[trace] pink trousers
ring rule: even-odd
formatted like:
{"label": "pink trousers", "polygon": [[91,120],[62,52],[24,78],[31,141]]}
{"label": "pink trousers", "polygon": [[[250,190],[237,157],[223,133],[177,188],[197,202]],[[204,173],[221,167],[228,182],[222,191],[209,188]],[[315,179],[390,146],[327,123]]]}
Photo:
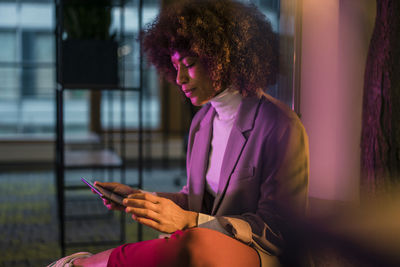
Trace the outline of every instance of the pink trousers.
{"label": "pink trousers", "polygon": [[256,267],[260,266],[260,262],[258,254],[256,250],[230,237],[216,231],[204,228],[194,228],[175,232],[170,238],[149,240],[135,243],[126,244],[114,249],[109,258],[108,266],[112,267],[121,266],[160,267],[194,266],[243,267]]}

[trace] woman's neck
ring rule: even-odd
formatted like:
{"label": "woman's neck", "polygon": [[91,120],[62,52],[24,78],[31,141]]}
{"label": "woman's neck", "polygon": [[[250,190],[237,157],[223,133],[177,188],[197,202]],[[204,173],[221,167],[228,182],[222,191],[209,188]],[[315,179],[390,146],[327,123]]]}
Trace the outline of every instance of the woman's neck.
{"label": "woman's neck", "polygon": [[240,105],[242,97],[239,93],[240,92],[227,88],[229,89],[226,89],[210,100],[211,105],[213,106],[217,113],[218,118],[221,120],[229,120],[235,117],[236,114]]}

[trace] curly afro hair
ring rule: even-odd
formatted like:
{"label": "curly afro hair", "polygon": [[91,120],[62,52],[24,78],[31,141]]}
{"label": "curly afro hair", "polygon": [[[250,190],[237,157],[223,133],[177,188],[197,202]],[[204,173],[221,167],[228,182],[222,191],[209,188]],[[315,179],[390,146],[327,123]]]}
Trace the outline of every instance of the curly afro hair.
{"label": "curly afro hair", "polygon": [[164,7],[153,23],[149,24],[143,32],[141,37],[144,51],[150,63],[154,64],[158,71],[170,81],[175,83],[176,71],[171,62],[171,54],[175,51],[198,57],[200,61],[205,67],[216,91],[229,87],[239,90],[242,96],[258,95],[275,82],[276,66],[277,61],[276,36],[272,30],[270,23],[260,11],[253,5],[248,5],[228,0],[188,0]]}

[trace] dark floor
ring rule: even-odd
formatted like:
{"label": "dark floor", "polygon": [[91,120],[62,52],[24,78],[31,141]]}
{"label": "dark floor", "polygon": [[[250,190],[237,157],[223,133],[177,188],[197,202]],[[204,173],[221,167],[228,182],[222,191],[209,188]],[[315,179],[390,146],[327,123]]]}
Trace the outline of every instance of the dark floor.
{"label": "dark floor", "polygon": [[[0,266],[45,266],[61,256],[58,227],[55,180],[53,171],[18,171],[4,172],[0,173]],[[68,216],[82,217],[77,220],[69,220],[66,224],[66,242],[75,242],[80,241],[84,242],[101,243],[108,240],[118,240],[120,235],[119,212],[108,212],[97,197],[88,190],[73,191],[66,194],[66,208]],[[160,191],[171,192],[179,190],[181,186],[177,185],[178,182],[184,183],[184,176],[180,169],[168,170],[161,170],[145,171],[144,176],[144,189],[151,191]],[[101,180],[109,180],[112,175],[119,179],[118,174],[108,173],[106,174],[79,170],[81,171],[69,171],[66,176],[66,183],[79,183],[80,176]],[[125,237],[127,242],[137,242],[137,225],[126,215]],[[74,247],[68,246],[67,254],[82,251],[98,252],[116,245],[93,245],[86,247]],[[136,182],[137,176],[137,171],[128,169],[126,177],[127,182],[132,184]],[[144,240],[159,236],[157,231],[144,227]]]}

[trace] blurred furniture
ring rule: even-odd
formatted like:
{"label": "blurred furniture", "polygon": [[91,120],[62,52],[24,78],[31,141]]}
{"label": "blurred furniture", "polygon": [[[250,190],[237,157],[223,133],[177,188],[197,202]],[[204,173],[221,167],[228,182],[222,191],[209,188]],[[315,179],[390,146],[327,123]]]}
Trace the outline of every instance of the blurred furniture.
{"label": "blurred furniture", "polygon": [[[73,179],[67,179],[65,174],[67,170],[101,170],[110,173],[112,178],[107,181],[117,181],[125,184],[126,176],[125,144],[126,140],[125,117],[125,95],[127,91],[137,92],[139,110],[138,114],[132,114],[139,116],[138,143],[138,183],[129,185],[138,188],[142,188],[142,149],[142,101],[143,97],[142,82],[142,56],[140,56],[139,77],[139,86],[135,88],[124,87],[124,57],[118,55],[118,48],[124,45],[124,0],[114,1],[109,0],[93,1],[55,0],[56,14],[56,75],[57,79],[56,98],[56,178],[61,251],[64,257],[66,247],[76,247],[100,245],[118,245],[125,242],[125,216],[122,212],[116,226],[113,212],[101,210],[98,206],[103,203],[93,195],[88,198],[87,194],[72,193],[80,190],[84,193],[89,192],[87,186],[80,182],[80,176]],[[89,132],[86,136],[80,135],[74,138],[66,138],[64,104],[64,99],[66,91],[80,90],[87,91],[89,95]],[[71,241],[67,233],[67,228],[79,227],[76,221],[93,220],[107,220],[111,229],[119,226],[119,238],[108,240],[101,237],[89,237],[86,241],[79,237],[77,241]],[[113,8],[118,8],[120,12],[120,19],[118,32],[110,33],[111,18]],[[100,112],[102,103],[108,106],[107,125],[101,125]],[[115,96],[116,92],[119,99],[119,114],[115,114],[113,105],[116,101]],[[141,29],[142,13],[142,1],[139,1],[139,25]],[[142,240],[142,227],[138,225],[138,239]],[[115,116],[119,116],[119,125],[115,125],[113,121]],[[95,202],[90,206],[89,201]],[[95,222],[98,228],[99,223]],[[93,177],[84,177],[89,179]]]}

